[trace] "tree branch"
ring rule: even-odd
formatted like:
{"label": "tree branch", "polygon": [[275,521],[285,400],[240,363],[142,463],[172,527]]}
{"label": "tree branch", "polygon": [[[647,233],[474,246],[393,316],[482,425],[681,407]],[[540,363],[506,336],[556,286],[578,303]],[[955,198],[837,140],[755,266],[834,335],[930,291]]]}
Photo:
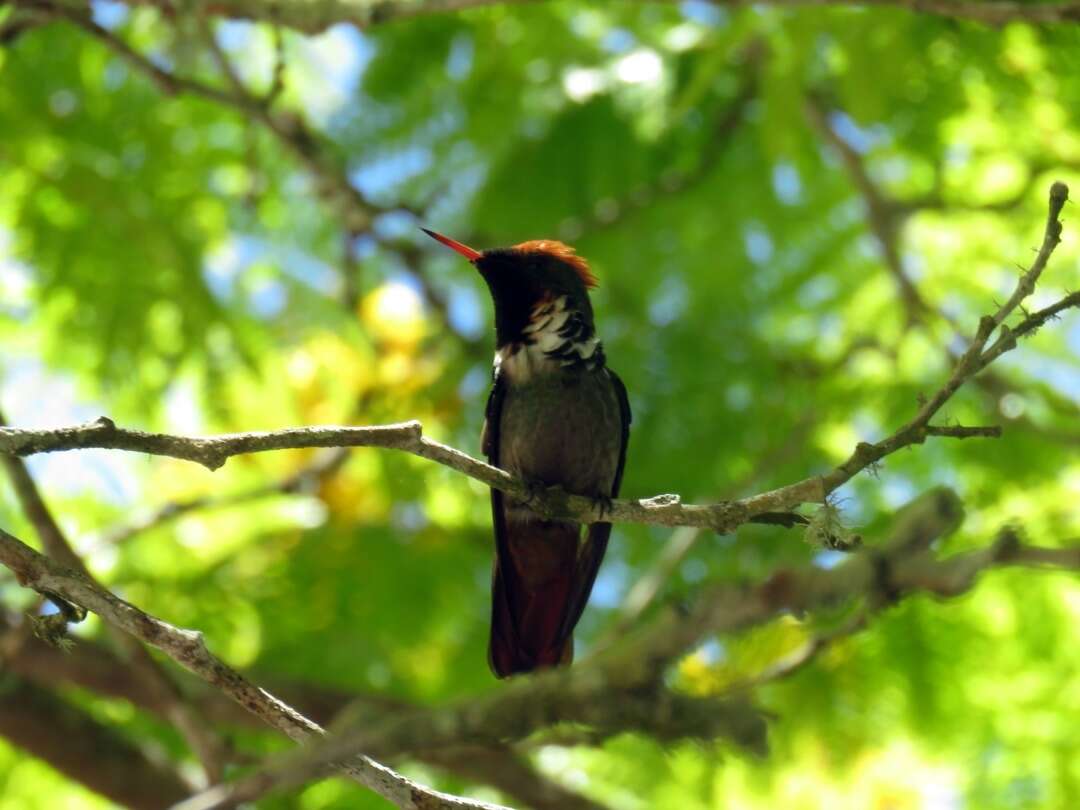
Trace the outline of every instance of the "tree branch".
{"label": "tree branch", "polygon": [[[112,625],[161,650],[179,664],[219,689],[270,725],[297,742],[306,742],[323,734],[322,728],[264,690],[256,686],[211,653],[207,648],[200,633],[175,627],[144,612],[94,583],[79,571],[59,565],[0,528],[0,562],[14,572],[20,584],[38,591],[54,593],[97,614]],[[336,768],[401,808],[413,810],[489,810],[496,806],[446,795],[420,785],[367,757],[354,757]]]}
{"label": "tree branch", "polygon": [[[128,656],[133,669],[155,695],[169,721],[174,725],[201,763],[210,784],[220,781],[224,773],[224,744],[193,708],[187,705],[180,691],[165,672],[138,641],[124,634],[114,632],[115,640]],[[47,554],[56,561],[77,571],[89,580],[94,579],[79,556],[74,550],[48,508],[23,460],[9,455],[2,459],[23,509],[38,535]],[[0,412],[0,427],[6,423],[4,415]]]}
{"label": "tree branch", "polygon": [[[692,735],[705,724],[708,733],[724,732],[749,747],[762,742],[760,717],[745,704],[687,698],[659,687],[667,665],[709,635],[740,631],[794,611],[802,611],[859,598],[871,605],[885,605],[918,591],[951,597],[970,589],[981,572],[1004,564],[1080,570],[1080,548],[1056,549],[1022,546],[1014,532],[1005,532],[988,548],[939,560],[927,551],[932,541],[955,528],[961,516],[959,500],[944,488],[920,497],[906,511],[893,537],[876,548],[851,555],[845,563],[832,570],[810,568],[781,571],[751,588],[726,583],[705,592],[689,610],[670,610],[646,629],[570,669],[547,671],[511,680],[506,687],[493,694],[457,702],[447,707],[397,716],[381,724],[360,727],[346,716],[334,724],[331,735],[310,747],[273,759],[257,773],[233,783],[209,790],[181,807],[225,808],[263,795],[273,789],[298,785],[320,776],[325,765],[362,750],[384,756],[419,746],[435,747],[465,740],[518,739],[558,721],[582,722],[603,727],[617,709],[629,705],[632,718],[635,701],[644,697],[652,713],[649,724]],[[669,722],[657,724],[656,711]],[[856,620],[848,629],[852,632],[862,625]],[[622,716],[623,728],[634,726]]]}
{"label": "tree branch", "polygon": [[[424,15],[451,13],[482,7],[533,4],[541,0],[324,0],[314,3],[303,0],[212,0],[207,5],[207,12],[223,17],[276,23],[307,33],[316,33],[338,23],[350,23],[362,29]],[[892,8],[913,13],[964,20],[997,27],[1013,21],[1042,25],[1057,24],[1074,24],[1080,21],[1080,4],[1074,1],[1033,3],[1004,0],[765,0],[756,4],[781,8]],[[172,8],[163,0],[129,0],[130,6],[151,5],[170,13]],[[749,0],[711,0],[717,6],[733,8],[749,5]],[[66,6],[85,9],[85,0],[61,0]],[[673,0],[656,0],[656,4],[667,4]]]}
{"label": "tree branch", "polygon": [[913,425],[876,445],[860,444],[851,458],[833,472],[748,498],[703,505],[683,504],[679,495],[660,495],[645,499],[613,501],[609,507],[590,498],[569,494],[554,488],[539,494],[506,472],[447,445],[424,437],[419,421],[368,427],[326,426],[196,437],[146,432],[118,427],[109,419],[103,416],[93,422],[77,426],[37,430],[0,428],[0,454],[26,456],[39,453],[94,448],[117,449],[198,462],[213,471],[234,455],[289,449],[337,447],[366,447],[401,450],[454,469],[480,482],[529,502],[530,507],[546,516],[590,523],[603,521],[671,526],[698,526],[726,533],[764,513],[786,510],[805,502],[819,502],[832,490],[869,465],[900,448],[925,441],[927,437],[937,435],[959,438],[997,435],[997,428]]}
{"label": "tree branch", "polygon": [[743,702],[692,697],[650,684],[639,684],[632,688],[611,686],[608,672],[594,668],[574,667],[516,679],[492,695],[461,701],[447,708],[417,711],[386,721],[369,734],[358,733],[348,711],[331,726],[331,735],[299,756],[275,758],[254,775],[209,790],[177,805],[173,810],[216,810],[259,798],[274,789],[301,784],[323,774],[327,763],[338,761],[345,750],[375,751],[377,756],[390,757],[405,751],[432,750],[465,742],[486,743],[520,738],[556,722],[586,723],[613,733],[629,730],[644,730],[659,740],[694,738],[709,740],[722,736],[752,751],[764,753],[765,729],[763,716]]}
{"label": "tree branch", "polygon": [[[1002,354],[1015,346],[1015,340],[1003,323],[1034,290],[1035,286],[1056,246],[1060,243],[1061,230],[1060,213],[1068,197],[1068,188],[1064,183],[1056,182],[1050,187],[1048,212],[1043,241],[1032,265],[1020,278],[1014,291],[996,312],[981,319],[975,336],[968,348],[959,358],[948,381],[936,394],[924,403],[913,420],[900,431],[926,426],[929,421],[964,382]],[[1002,327],[998,341],[984,353],[988,341],[998,327]],[[1052,314],[1056,314],[1066,307],[1062,306]]]}
{"label": "tree branch", "polygon": [[[83,638],[69,650],[61,650],[30,635],[14,648],[0,643],[0,665],[7,671],[45,687],[77,686],[111,698],[129,701],[139,708],[167,718],[166,708],[125,663],[99,643]],[[604,810],[603,806],[562,786],[542,775],[517,752],[502,746],[456,746],[437,750],[409,752],[409,757],[463,778],[493,786],[524,806],[539,810]],[[375,695],[358,695],[305,683],[271,684],[288,702],[317,723],[325,723],[347,705],[365,706],[371,718],[415,710],[415,705],[401,700]],[[220,723],[247,727],[262,725],[262,720],[215,689],[197,689],[203,684],[191,684],[187,692],[203,714]],[[0,615],[0,640],[18,627],[4,625]]]}
{"label": "tree branch", "polygon": [[[939,308],[931,306],[904,268],[899,244],[901,229],[908,217],[923,210],[957,210],[1005,213],[1029,198],[1031,190],[1040,176],[1055,167],[1076,169],[1078,165],[1067,159],[1040,158],[1029,168],[1026,180],[1010,197],[989,203],[974,202],[962,198],[946,201],[941,190],[943,168],[938,167],[935,179],[936,189],[928,194],[910,198],[896,198],[886,193],[872,178],[866,164],[866,159],[830,125],[829,116],[836,108],[826,106],[821,92],[809,92],[806,97],[807,117],[824,141],[836,150],[844,167],[863,200],[869,230],[879,245],[886,267],[897,283],[905,307],[908,325],[929,326],[931,318],[939,319],[950,327],[959,343],[967,342],[955,318]],[[990,397],[995,406],[1005,390],[1016,390],[1014,386],[996,374],[989,373],[978,378],[976,382]],[[1058,311],[1077,305],[1068,297],[1049,309]],[[1057,409],[1076,410],[1075,403],[1058,400]],[[947,351],[954,363],[960,355],[950,346]],[[1066,434],[1066,441],[1075,441],[1077,437]],[[981,364],[982,369],[997,353]],[[1028,418],[1027,424],[1039,430]]]}

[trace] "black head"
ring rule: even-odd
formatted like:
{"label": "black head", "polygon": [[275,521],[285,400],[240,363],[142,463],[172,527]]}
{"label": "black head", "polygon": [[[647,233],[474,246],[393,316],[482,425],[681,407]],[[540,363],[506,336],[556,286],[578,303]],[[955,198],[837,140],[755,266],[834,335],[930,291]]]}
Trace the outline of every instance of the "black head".
{"label": "black head", "polygon": [[581,314],[592,328],[593,316],[587,290],[597,283],[585,260],[576,254],[573,248],[555,240],[534,240],[509,247],[478,252],[444,236],[425,229],[426,233],[467,258],[479,271],[487,283],[495,305],[496,337],[497,346],[518,342],[533,310],[543,301],[566,297],[566,307]]}

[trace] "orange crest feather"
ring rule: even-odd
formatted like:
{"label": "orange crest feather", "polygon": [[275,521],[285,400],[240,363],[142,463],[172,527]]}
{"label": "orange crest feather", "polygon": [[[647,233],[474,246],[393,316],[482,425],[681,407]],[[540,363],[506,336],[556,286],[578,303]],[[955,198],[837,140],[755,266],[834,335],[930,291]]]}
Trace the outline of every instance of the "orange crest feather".
{"label": "orange crest feather", "polygon": [[513,249],[524,252],[543,253],[553,257],[571,266],[587,288],[594,288],[598,286],[598,280],[592,272],[586,259],[578,255],[574,248],[556,240],[541,239],[528,241],[515,245]]}

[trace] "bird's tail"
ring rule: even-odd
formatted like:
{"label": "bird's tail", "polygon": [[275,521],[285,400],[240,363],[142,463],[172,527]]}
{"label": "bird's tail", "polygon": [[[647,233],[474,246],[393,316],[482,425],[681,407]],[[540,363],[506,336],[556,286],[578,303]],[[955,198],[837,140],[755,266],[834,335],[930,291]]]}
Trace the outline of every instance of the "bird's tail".
{"label": "bird's tail", "polygon": [[497,553],[493,575],[493,598],[489,659],[492,669],[498,677],[569,664],[573,656],[573,631],[586,603],[605,549],[610,525],[596,524],[590,527],[586,541],[582,545],[580,524],[531,518],[524,520],[507,519],[497,529]]}

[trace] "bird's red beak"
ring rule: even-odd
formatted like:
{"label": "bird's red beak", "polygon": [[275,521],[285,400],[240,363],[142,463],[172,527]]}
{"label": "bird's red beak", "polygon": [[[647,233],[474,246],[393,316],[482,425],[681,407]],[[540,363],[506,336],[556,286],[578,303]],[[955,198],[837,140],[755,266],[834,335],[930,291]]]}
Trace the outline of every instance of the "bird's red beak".
{"label": "bird's red beak", "polygon": [[425,228],[420,228],[429,236],[447,246],[464,257],[471,262],[474,262],[481,257],[481,253],[463,244],[443,235]]}

